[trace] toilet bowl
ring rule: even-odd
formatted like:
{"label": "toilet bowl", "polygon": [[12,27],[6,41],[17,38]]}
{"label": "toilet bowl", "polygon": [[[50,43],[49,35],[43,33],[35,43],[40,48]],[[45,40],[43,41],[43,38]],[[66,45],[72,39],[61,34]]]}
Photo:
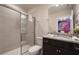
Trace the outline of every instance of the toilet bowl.
{"label": "toilet bowl", "polygon": [[41,38],[37,37],[36,40],[36,45],[33,46],[29,48],[28,53],[28,55],[37,55],[41,54],[42,46],[42,38],[40,37]]}
{"label": "toilet bowl", "polygon": [[37,45],[33,45],[35,46],[30,47],[28,51],[28,54],[31,55],[39,55],[41,51],[41,49],[42,47]]}

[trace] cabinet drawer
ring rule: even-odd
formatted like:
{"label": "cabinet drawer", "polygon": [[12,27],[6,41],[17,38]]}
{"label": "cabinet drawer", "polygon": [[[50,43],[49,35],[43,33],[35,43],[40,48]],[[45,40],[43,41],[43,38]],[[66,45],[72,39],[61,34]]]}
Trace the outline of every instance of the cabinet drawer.
{"label": "cabinet drawer", "polygon": [[[72,48],[72,43],[66,42],[64,41],[55,40],[55,39],[46,39],[47,38],[43,39],[43,44],[47,43],[46,44],[52,45],[50,45],[55,47],[68,48],[69,49],[70,48],[71,49]],[[70,48],[71,47],[71,48]]]}
{"label": "cabinet drawer", "polygon": [[43,47],[43,54],[46,55],[62,55],[63,53],[63,49],[61,48],[55,47],[48,44],[44,44]]}

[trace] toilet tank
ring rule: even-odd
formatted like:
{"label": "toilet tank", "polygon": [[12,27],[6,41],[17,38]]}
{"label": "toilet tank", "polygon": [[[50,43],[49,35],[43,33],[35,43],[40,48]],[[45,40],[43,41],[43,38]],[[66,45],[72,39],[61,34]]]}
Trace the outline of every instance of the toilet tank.
{"label": "toilet tank", "polygon": [[42,46],[43,44],[43,38],[41,37],[36,37],[36,45]]}

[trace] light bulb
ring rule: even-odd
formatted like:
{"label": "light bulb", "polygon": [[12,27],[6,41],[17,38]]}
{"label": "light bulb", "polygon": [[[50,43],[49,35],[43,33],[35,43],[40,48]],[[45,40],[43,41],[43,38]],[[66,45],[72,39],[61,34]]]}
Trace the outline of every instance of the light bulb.
{"label": "light bulb", "polygon": [[58,7],[60,5],[56,4],[55,6]]}

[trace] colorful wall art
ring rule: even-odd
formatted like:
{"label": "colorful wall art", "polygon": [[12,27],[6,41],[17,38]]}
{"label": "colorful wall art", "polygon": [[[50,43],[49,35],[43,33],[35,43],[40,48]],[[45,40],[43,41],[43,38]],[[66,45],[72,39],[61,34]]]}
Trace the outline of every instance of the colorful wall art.
{"label": "colorful wall art", "polygon": [[59,20],[58,23],[58,32],[64,31],[64,33],[66,33],[70,32],[70,18],[67,18],[63,20]]}

